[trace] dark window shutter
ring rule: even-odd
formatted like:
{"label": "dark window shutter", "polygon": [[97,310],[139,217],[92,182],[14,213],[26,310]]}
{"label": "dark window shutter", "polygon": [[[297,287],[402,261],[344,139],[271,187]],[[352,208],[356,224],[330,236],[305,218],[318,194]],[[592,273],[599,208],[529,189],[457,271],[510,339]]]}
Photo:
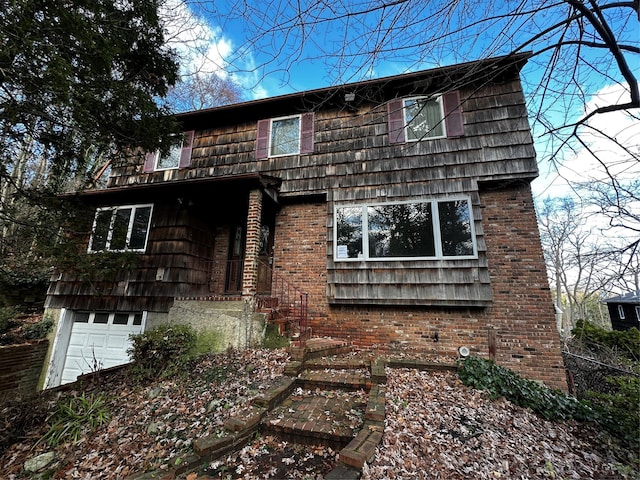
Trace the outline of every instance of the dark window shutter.
{"label": "dark window shutter", "polygon": [[444,94],[443,97],[445,117],[445,121],[447,137],[455,137],[464,135],[464,125],[462,109],[460,99],[459,91],[453,91]]}
{"label": "dark window shutter", "polygon": [[157,154],[157,152],[153,152],[151,153],[147,153],[145,156],[145,160],[143,170],[145,172],[153,172],[155,168],[155,162]]}
{"label": "dark window shutter", "polygon": [[396,143],[405,143],[404,127],[405,125],[404,116],[404,108],[402,99],[394,99],[387,103],[388,117],[388,127],[389,143],[393,144]]}
{"label": "dark window shutter", "polygon": [[181,152],[179,166],[180,168],[184,168],[189,166],[191,161],[191,157],[193,145],[194,135],[195,132],[193,130],[184,132],[184,137]]}
{"label": "dark window shutter", "polygon": [[256,154],[255,152],[256,159],[268,158],[269,133],[270,125],[270,119],[258,121],[257,127],[256,150]]}
{"label": "dark window shutter", "polygon": [[300,154],[308,154],[313,153],[314,149],[314,112],[303,114],[301,118],[301,133]]}

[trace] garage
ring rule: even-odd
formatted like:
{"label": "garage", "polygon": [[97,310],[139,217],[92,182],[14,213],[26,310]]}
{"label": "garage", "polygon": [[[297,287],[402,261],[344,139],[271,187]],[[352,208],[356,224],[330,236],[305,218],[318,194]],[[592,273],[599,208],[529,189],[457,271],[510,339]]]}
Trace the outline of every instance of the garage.
{"label": "garage", "polygon": [[130,362],[127,350],[130,346],[129,335],[142,333],[144,327],[142,313],[131,313],[87,312],[78,311],[70,313],[71,327],[60,382],[62,384],[73,382],[80,375]]}

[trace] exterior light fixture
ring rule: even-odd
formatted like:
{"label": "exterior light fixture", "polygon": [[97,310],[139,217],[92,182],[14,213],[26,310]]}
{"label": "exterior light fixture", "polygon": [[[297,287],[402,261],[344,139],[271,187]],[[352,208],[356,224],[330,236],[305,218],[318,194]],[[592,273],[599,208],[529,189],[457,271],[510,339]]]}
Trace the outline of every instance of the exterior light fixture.
{"label": "exterior light fixture", "polygon": [[470,352],[469,348],[465,346],[461,346],[460,348],[459,346],[458,352],[461,358],[465,358],[469,356]]}

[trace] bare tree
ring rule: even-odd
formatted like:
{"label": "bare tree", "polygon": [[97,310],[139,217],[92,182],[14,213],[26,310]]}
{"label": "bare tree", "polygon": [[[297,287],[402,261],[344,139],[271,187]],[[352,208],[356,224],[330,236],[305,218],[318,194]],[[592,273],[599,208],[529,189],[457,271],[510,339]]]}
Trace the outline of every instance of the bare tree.
{"label": "bare tree", "polygon": [[542,243],[551,283],[554,287],[556,304],[563,309],[563,321],[559,328],[561,335],[568,335],[579,319],[587,320],[602,325],[603,317],[600,312],[594,312],[593,305],[599,303],[609,290],[618,277],[617,272],[620,266],[617,262],[619,258],[613,255],[610,249],[599,241],[602,237],[594,236],[588,223],[588,215],[582,207],[569,198],[552,199],[547,198],[539,208],[539,221]]}
{"label": "bare tree", "polygon": [[243,94],[241,88],[229,78],[224,78],[215,73],[203,74],[205,73],[196,73],[198,74],[187,75],[170,90],[167,96],[166,100],[177,111],[182,112],[215,107],[240,102],[243,98]]}

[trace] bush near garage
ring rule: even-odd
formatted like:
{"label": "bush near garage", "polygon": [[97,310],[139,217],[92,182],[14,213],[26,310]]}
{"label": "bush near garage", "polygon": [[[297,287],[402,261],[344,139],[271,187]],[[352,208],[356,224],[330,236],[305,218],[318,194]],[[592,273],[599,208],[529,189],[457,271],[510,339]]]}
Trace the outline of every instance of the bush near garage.
{"label": "bush near garage", "polygon": [[130,336],[132,345],[127,351],[133,363],[133,373],[144,378],[149,378],[159,376],[168,376],[178,373],[187,364],[196,345],[196,334],[191,326],[178,324],[165,324],[142,333]]}

